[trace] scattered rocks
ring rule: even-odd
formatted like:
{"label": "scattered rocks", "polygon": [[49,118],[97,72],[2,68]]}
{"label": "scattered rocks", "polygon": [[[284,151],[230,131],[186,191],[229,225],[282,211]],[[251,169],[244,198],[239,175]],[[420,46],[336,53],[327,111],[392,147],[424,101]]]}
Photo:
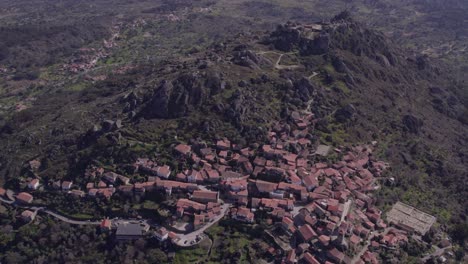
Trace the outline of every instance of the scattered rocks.
{"label": "scattered rocks", "polygon": [[237,46],[234,50],[232,62],[235,64],[246,67],[249,67],[255,69],[255,68],[259,68],[258,63],[260,62],[260,58],[252,51],[247,49],[246,45]]}
{"label": "scattered rocks", "polygon": [[[193,74],[182,74],[175,80],[171,82],[169,81],[163,81],[148,104],[143,110],[143,116],[150,118],[174,118],[183,116],[195,108],[200,106],[208,97],[208,93],[202,84],[202,79]],[[217,82],[217,78],[215,75],[209,83],[214,86],[217,85],[221,86],[221,84]]]}
{"label": "scattered rocks", "polygon": [[[317,55],[327,53],[330,45],[330,37],[327,32],[312,28],[306,28],[300,25],[293,23],[289,23],[278,26],[276,30],[270,35],[266,42],[273,44],[276,49],[286,52],[290,52],[297,47],[302,55],[310,55],[312,54]],[[319,28],[323,27],[320,25],[315,25]]]}

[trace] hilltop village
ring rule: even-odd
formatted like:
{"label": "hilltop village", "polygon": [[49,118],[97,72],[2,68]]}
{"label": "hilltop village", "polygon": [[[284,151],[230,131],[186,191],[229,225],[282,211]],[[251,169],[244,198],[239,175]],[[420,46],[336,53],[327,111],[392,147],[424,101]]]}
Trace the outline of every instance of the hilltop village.
{"label": "hilltop village", "polygon": [[[324,145],[313,145],[311,140],[316,120],[313,114],[305,112],[293,112],[287,121],[279,122],[268,132],[269,142],[262,144],[255,143],[247,147],[234,144],[224,138],[210,144],[178,144],[173,146],[173,155],[181,163],[186,165],[187,169],[180,171],[148,158],[138,158],[132,166],[135,173],[146,175],[146,181],[134,183],[132,178],[102,168],[90,167],[84,175],[90,181],[83,186],[67,181],[58,181],[43,187],[67,193],[76,199],[110,199],[116,193],[132,196],[155,192],[178,197],[173,209],[175,213],[170,221],[162,224],[152,225],[144,219],[134,220],[110,219],[86,223],[69,219],[70,223],[99,225],[102,230],[109,231],[114,230],[117,240],[135,239],[150,235],[162,242],[169,242],[181,247],[193,246],[205,238],[204,231],[223,218],[227,217],[246,224],[266,220],[275,227],[269,232],[276,244],[267,250],[274,256],[281,252],[282,263],[379,263],[379,250],[393,250],[408,243],[409,236],[423,236],[435,222],[435,218],[402,203],[397,203],[384,219],[383,212],[374,205],[373,192],[379,189],[382,182],[392,182],[393,178],[384,176],[389,164],[376,159],[372,152],[377,142],[370,145],[334,148]],[[20,217],[26,221],[32,221],[40,210],[60,219],[60,215],[40,207],[34,207],[34,192],[38,192],[41,185],[39,177],[28,181],[27,190],[16,193],[11,190],[0,189],[2,201],[17,204],[25,209]],[[37,159],[28,163],[33,171],[41,166]]]}

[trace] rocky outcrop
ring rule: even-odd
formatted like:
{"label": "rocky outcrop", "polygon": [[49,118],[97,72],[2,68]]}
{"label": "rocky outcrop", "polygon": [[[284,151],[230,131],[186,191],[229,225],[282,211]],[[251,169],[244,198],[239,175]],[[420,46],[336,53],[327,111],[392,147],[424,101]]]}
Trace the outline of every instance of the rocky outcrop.
{"label": "rocky outcrop", "polygon": [[308,38],[303,38],[300,43],[299,47],[300,49],[300,53],[303,55],[317,55],[324,54],[328,52],[330,48],[330,35],[326,32],[321,32],[313,38],[312,39]]}
{"label": "rocky outcrop", "polygon": [[230,107],[228,107],[225,111],[225,116],[230,120],[238,127],[240,127],[245,119],[245,116],[248,110],[247,106],[246,105],[246,99],[244,95],[238,90],[230,97],[229,102]]}
{"label": "rocky outcrop", "polygon": [[[151,100],[143,110],[142,115],[147,118],[177,118],[185,115],[202,104],[208,96],[208,91],[204,87],[202,78],[193,74],[183,74],[173,81],[163,81],[156,90]],[[217,85],[216,81],[211,85]]]}
{"label": "rocky outcrop", "polygon": [[329,33],[320,30],[321,25],[317,25],[317,29],[310,29],[294,23],[288,23],[283,25],[279,25],[275,31],[264,41],[273,45],[277,49],[285,52],[289,52],[295,49],[299,50],[302,55],[316,55],[328,52],[330,43]]}
{"label": "rocky outcrop", "polygon": [[123,112],[126,113],[132,112],[133,111],[138,107],[141,102],[141,100],[136,93],[136,92],[133,91],[129,93],[122,97],[121,102],[122,103],[124,104],[123,108]]}
{"label": "rocky outcrop", "polygon": [[223,90],[228,86],[226,81],[223,80],[223,78],[219,72],[215,71],[209,71],[206,76],[205,82],[204,85],[210,90],[210,94],[213,95],[217,94]]}
{"label": "rocky outcrop", "polygon": [[232,61],[236,64],[242,66],[254,68],[256,67],[258,62],[259,62],[259,58],[257,56],[253,51],[249,50],[248,50],[246,45],[240,45],[234,48],[233,57]]}
{"label": "rocky outcrop", "polygon": [[297,81],[294,82],[295,96],[305,102],[311,99],[316,88],[307,78],[303,77]]}
{"label": "rocky outcrop", "polygon": [[272,33],[267,41],[273,44],[276,49],[286,52],[292,51],[301,41],[301,32],[298,28],[294,28],[292,24],[287,24],[283,25],[279,25],[276,30]]}
{"label": "rocky outcrop", "polygon": [[251,50],[250,51],[246,45],[240,45],[236,47],[235,47],[233,51],[233,56],[232,61],[233,63],[241,66],[248,67],[254,69],[256,69],[262,66],[271,66],[273,63],[267,59],[262,56],[257,54]]}
{"label": "rocky outcrop", "polygon": [[[264,40],[264,42],[272,45],[277,49],[288,53],[297,49],[302,56],[327,54],[332,50],[340,49],[348,51],[359,56],[366,56],[374,60],[385,67],[393,66],[397,64],[397,59],[396,52],[386,39],[383,34],[369,30],[363,27],[358,23],[352,20],[347,14],[337,16],[329,23],[309,24],[305,25],[293,23],[288,23],[281,25]],[[343,64],[339,61],[334,61],[334,65],[339,72],[344,72]],[[421,64],[420,68],[424,68],[424,63]]]}

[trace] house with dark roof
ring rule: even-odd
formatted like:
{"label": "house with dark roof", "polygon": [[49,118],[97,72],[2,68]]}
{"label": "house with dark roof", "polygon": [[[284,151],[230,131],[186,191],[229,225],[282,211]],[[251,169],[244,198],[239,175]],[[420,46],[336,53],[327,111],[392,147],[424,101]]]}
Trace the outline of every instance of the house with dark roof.
{"label": "house with dark roof", "polygon": [[149,229],[149,226],[143,224],[137,223],[123,223],[117,226],[116,236],[117,240],[127,240],[138,239],[144,236]]}
{"label": "house with dark roof", "polygon": [[61,185],[62,190],[66,191],[71,189],[71,188],[73,184],[73,182],[71,181],[63,181]]}
{"label": "house with dark roof", "polygon": [[219,193],[218,192],[199,190],[195,190],[191,198],[192,200],[203,203],[214,202],[216,203],[217,202],[219,197]]}
{"label": "house with dark roof", "polygon": [[155,232],[154,235],[158,240],[162,242],[163,241],[167,240],[168,236],[169,238],[169,233],[166,228],[162,227],[158,228]]}

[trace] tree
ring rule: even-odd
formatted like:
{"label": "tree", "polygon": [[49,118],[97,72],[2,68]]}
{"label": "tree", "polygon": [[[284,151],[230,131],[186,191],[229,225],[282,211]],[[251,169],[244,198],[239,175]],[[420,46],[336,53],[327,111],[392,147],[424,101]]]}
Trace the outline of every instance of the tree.
{"label": "tree", "polygon": [[466,240],[468,236],[468,223],[462,223],[455,225],[451,230],[451,234],[453,239],[461,245],[463,245]]}
{"label": "tree", "polygon": [[17,252],[12,252],[10,251],[6,253],[5,257],[5,261],[7,264],[12,263],[12,264],[19,263],[25,263],[26,261],[26,257],[21,255],[21,254]]}
{"label": "tree", "polygon": [[152,248],[154,249],[149,249],[146,253],[146,260],[150,263],[167,263],[168,259],[166,254],[163,251],[158,248]]}

